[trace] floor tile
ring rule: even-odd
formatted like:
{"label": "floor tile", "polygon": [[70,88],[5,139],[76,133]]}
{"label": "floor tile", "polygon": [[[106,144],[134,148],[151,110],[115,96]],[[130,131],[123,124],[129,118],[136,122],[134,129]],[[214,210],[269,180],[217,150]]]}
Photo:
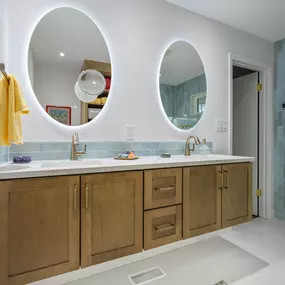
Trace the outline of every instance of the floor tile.
{"label": "floor tile", "polygon": [[285,259],[285,221],[277,220],[272,220],[256,219],[251,222],[233,228],[233,231],[222,234],[221,237],[238,246],[254,255],[259,258],[270,264],[276,263]]}
{"label": "floor tile", "polygon": [[261,269],[267,267],[266,263],[234,245],[219,237],[211,239],[194,244],[157,256],[138,262],[102,273],[83,279],[69,283],[69,285],[92,285],[97,284],[120,285],[126,285],[131,284],[128,279],[128,275],[143,271],[157,266],[163,270],[167,275],[165,278],[154,281],[150,284],[157,285],[187,285],[191,284],[208,285],[214,284],[221,280],[225,280],[229,284],[230,284]]}

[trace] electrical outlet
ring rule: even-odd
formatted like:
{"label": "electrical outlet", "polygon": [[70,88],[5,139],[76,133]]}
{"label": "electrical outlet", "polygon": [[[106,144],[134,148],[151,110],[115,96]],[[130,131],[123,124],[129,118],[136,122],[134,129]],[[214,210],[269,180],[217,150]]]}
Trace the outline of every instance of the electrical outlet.
{"label": "electrical outlet", "polygon": [[130,141],[133,140],[134,140],[135,136],[135,126],[133,125],[126,125],[126,139]]}

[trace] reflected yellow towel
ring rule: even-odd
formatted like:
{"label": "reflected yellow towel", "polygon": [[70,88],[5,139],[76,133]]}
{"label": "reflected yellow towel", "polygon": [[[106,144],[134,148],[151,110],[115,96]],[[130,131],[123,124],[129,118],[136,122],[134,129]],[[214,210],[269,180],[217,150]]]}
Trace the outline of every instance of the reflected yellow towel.
{"label": "reflected yellow towel", "polygon": [[21,114],[29,114],[29,109],[25,102],[21,92],[19,84],[17,80],[13,75],[9,75],[9,84],[4,76],[0,81],[0,145],[5,146],[9,146],[12,144],[23,144],[22,133]]}

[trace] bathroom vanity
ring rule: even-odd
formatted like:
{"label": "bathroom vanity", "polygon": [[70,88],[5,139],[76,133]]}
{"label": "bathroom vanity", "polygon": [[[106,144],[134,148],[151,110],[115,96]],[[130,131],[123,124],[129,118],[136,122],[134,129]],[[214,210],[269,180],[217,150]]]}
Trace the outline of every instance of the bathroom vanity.
{"label": "bathroom vanity", "polygon": [[163,159],[159,157],[147,157],[134,161],[117,161],[110,159],[97,160],[34,162],[27,168],[13,170],[13,166],[0,169],[0,285],[20,285],[68,272],[139,252],[246,222],[252,220],[252,188],[251,175],[253,158],[212,155],[203,156],[196,155],[191,157],[175,156],[169,159]]}

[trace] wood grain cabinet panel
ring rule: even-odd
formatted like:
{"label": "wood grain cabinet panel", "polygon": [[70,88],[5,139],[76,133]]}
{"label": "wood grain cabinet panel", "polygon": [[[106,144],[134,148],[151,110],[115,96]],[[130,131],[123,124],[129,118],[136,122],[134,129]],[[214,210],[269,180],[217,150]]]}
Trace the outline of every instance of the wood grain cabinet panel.
{"label": "wood grain cabinet panel", "polygon": [[177,205],[179,206],[175,206],[158,209],[153,210],[145,211],[144,216],[144,249],[149,249],[171,243],[182,239],[182,209],[181,205]]}
{"label": "wood grain cabinet panel", "polygon": [[149,170],[144,172],[145,185],[144,188],[144,206],[145,210],[174,205],[182,203],[182,168],[175,168],[171,169]]}
{"label": "wood grain cabinet panel", "polygon": [[6,285],[11,284],[24,284],[67,272],[73,270],[78,269],[80,260],[79,253],[79,205],[80,179],[77,175],[76,177],[64,177],[35,179],[13,180],[4,182],[0,182],[0,229],[0,284]]}
{"label": "wood grain cabinet panel", "polygon": [[223,180],[224,182],[222,196],[222,224],[223,228],[229,227],[235,225],[250,221],[252,220],[252,165],[249,163],[242,163],[238,164],[231,164],[222,166],[223,174]]}
{"label": "wood grain cabinet panel", "polygon": [[221,166],[196,166],[198,167],[183,168],[183,238],[188,238],[214,231],[221,229],[221,203],[222,175]]}
{"label": "wood grain cabinet panel", "polygon": [[81,215],[82,223],[82,241],[81,258],[82,266],[85,267],[117,258],[142,251],[142,223],[143,203],[142,198],[143,176],[143,172],[127,172],[125,173],[119,173],[99,174],[82,176],[81,186],[82,190],[82,194],[81,198],[82,204],[82,210]]}

